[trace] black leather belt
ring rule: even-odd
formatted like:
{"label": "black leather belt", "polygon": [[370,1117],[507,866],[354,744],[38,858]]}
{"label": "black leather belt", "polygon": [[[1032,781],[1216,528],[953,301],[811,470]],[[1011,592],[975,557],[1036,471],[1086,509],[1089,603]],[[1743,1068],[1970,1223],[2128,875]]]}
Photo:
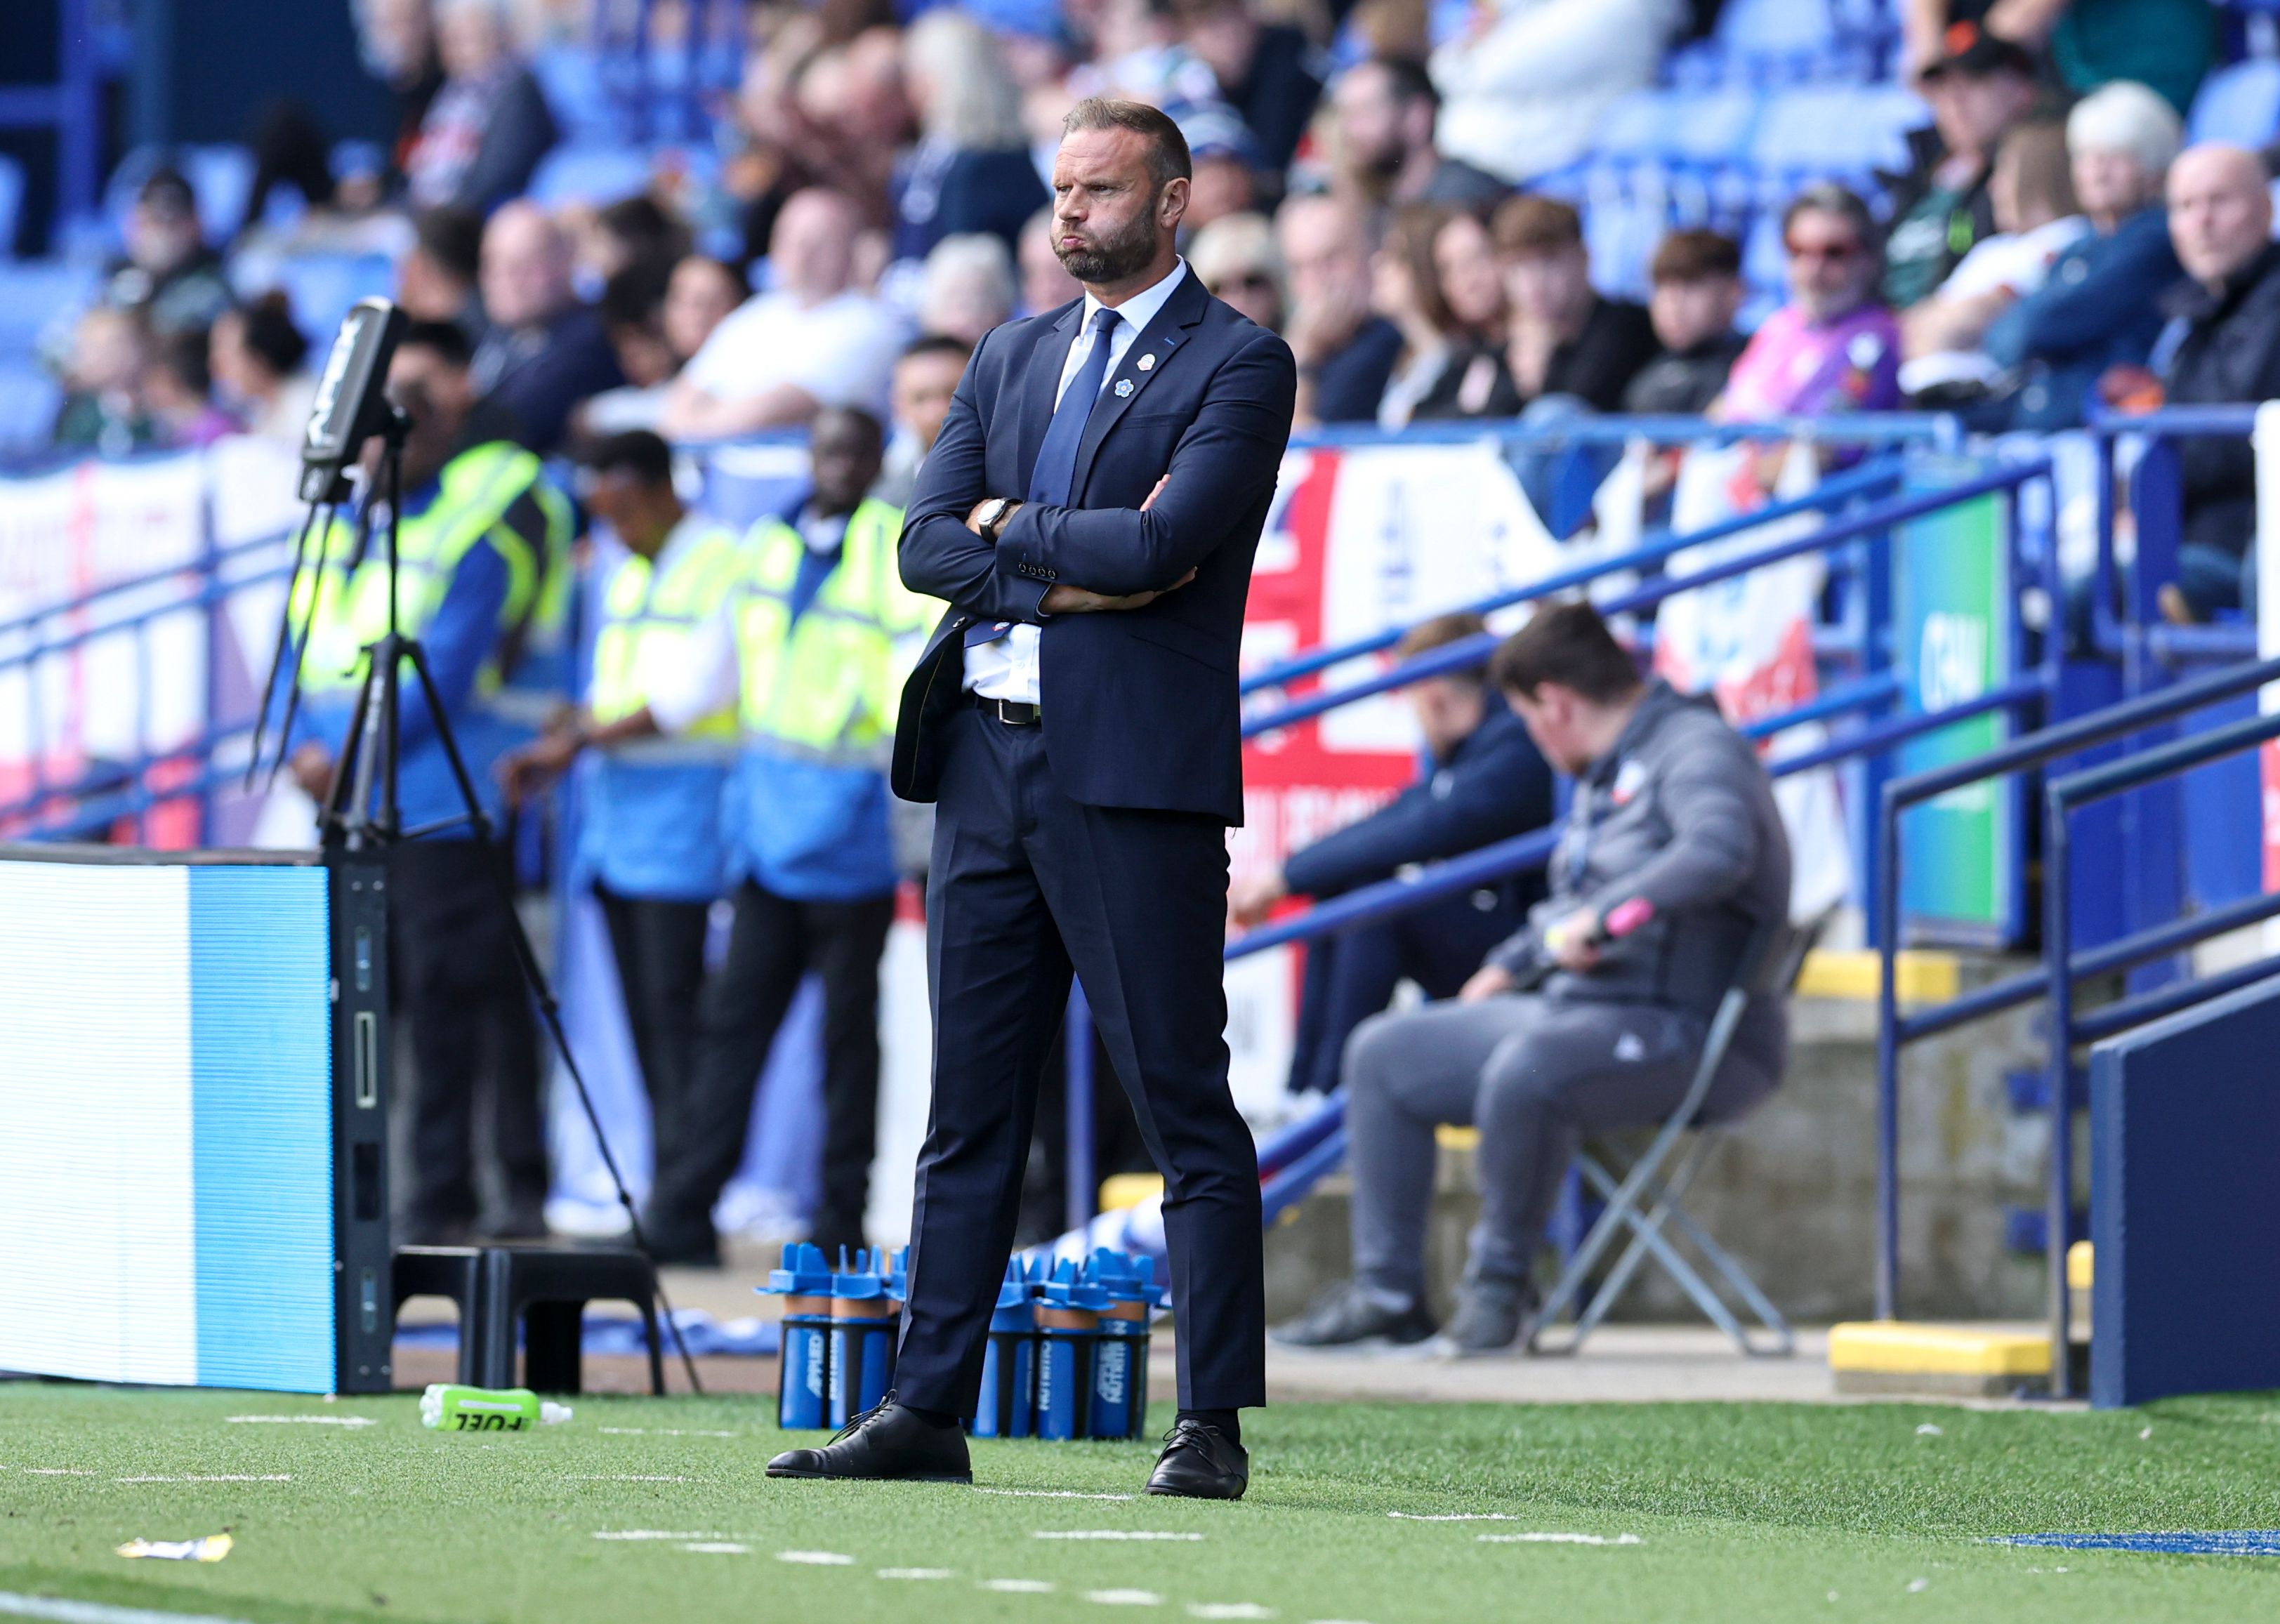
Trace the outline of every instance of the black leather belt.
{"label": "black leather belt", "polygon": [[976,707],[1008,727],[1034,727],[1041,724],[1041,711],[1039,705],[1025,702],[1014,701],[974,694],[970,697]]}

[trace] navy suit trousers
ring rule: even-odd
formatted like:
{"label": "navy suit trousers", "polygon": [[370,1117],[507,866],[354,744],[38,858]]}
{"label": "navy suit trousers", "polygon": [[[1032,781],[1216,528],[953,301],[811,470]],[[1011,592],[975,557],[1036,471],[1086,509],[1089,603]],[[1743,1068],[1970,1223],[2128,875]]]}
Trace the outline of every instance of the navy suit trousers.
{"label": "navy suit trousers", "polygon": [[908,1306],[897,1360],[897,1397],[917,1407],[970,1415],[977,1402],[987,1325],[1013,1239],[1040,1076],[1061,1025],[1073,969],[1084,986],[1100,1035],[1167,1187],[1163,1208],[1175,1314],[1181,1407],[1229,1410],[1264,1404],[1261,1200],[1253,1142],[1229,1095],[1221,962],[1228,881],[1224,827],[1212,816],[1083,805],[1056,787],[1042,728],[1011,727],[967,703],[942,721],[943,765],[928,898],[929,978],[936,1034],[930,1130],[918,1167]]}

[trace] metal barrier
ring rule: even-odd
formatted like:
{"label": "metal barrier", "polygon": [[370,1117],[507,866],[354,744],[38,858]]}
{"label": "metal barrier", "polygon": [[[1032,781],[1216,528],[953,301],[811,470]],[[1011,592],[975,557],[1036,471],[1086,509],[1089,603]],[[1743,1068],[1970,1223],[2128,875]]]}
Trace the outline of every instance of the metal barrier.
{"label": "metal barrier", "polygon": [[1899,1059],[1906,1044],[2046,996],[2053,999],[2049,1073],[2052,1121],[2047,1261],[2051,1280],[2054,1391],[2068,1391],[2065,1251],[2071,1213],[2071,1047],[2244,984],[2229,975],[2162,989],[2076,1021],[2071,1015],[2073,981],[2166,956],[2210,936],[2280,913],[2280,897],[2261,897],[2192,919],[2173,920],[2076,954],[2068,937],[2065,815],[2077,805],[2178,773],[2280,735],[2280,726],[2261,718],[2057,779],[2045,786],[2050,823],[2045,849],[2044,966],[2000,981],[1940,1005],[1903,1016],[1898,1008],[1897,965],[1901,933],[1897,907],[1900,880],[1899,817],[1907,808],[1978,781],[2028,771],[2280,681],[2280,658],[2217,673],[2039,730],[1981,756],[1886,784],[1879,810],[1877,882],[1881,896],[1878,1048],[1876,1312],[1881,1319],[1899,1317]]}

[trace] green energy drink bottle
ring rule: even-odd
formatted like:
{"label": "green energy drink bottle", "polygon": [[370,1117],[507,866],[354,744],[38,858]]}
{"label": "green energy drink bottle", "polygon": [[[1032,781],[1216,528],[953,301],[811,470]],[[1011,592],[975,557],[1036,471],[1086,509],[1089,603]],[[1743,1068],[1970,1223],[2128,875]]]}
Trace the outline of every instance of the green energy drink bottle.
{"label": "green energy drink bottle", "polygon": [[428,1428],[453,1432],[489,1432],[519,1431],[571,1420],[572,1407],[542,1400],[528,1389],[489,1389],[456,1384],[436,1383],[427,1386],[420,1402],[421,1422]]}

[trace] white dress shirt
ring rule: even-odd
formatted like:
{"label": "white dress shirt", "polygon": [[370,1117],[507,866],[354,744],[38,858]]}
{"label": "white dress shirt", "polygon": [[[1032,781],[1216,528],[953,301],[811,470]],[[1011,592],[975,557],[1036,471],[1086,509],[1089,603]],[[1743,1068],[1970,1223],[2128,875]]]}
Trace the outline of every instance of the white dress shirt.
{"label": "white dress shirt", "polygon": [[[1005,637],[964,650],[964,687],[982,697],[1034,704],[1040,703],[1039,627],[1023,623],[1015,625]],[[1110,329],[1108,363],[1101,376],[1104,389],[1141,331],[1157,316],[1187,272],[1182,258],[1166,277],[1114,308],[1121,319]],[[1091,327],[1101,304],[1090,292],[1083,297],[1076,337],[1065,358],[1057,386],[1054,407],[1090,354],[1096,339]]]}

